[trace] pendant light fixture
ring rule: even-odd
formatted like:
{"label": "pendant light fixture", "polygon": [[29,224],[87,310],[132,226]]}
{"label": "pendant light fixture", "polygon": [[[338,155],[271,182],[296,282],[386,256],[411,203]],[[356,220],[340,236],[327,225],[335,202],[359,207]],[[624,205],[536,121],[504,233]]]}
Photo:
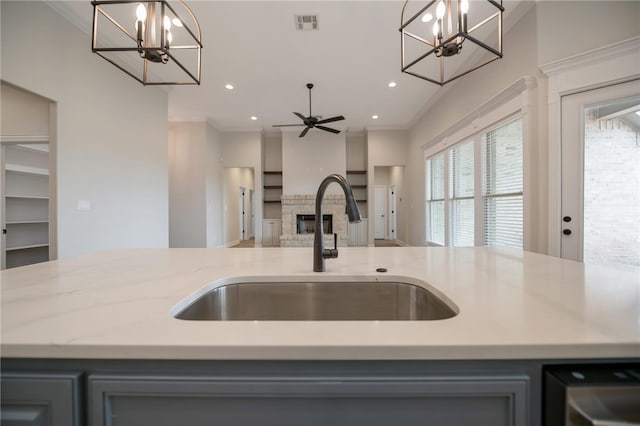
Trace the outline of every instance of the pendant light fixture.
{"label": "pendant light fixture", "polygon": [[406,0],[402,9],[401,24],[401,71],[442,86],[479,68],[502,57],[502,14],[504,10],[501,0],[479,0],[475,1],[465,0],[434,0],[425,2]]}
{"label": "pendant light fixture", "polygon": [[201,69],[201,33],[198,21],[189,7],[181,0],[132,1],[124,0],[96,0],[91,2],[94,8],[92,42],[92,51],[99,55],[144,85],[199,85]]}

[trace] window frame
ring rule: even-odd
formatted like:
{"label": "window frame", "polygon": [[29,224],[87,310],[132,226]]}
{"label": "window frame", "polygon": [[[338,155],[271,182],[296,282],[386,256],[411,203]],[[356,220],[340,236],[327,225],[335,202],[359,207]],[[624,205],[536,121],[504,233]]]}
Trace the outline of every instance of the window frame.
{"label": "window frame", "polygon": [[[435,154],[477,133],[509,121],[519,115],[522,119],[523,155],[523,250],[542,252],[546,249],[547,239],[541,232],[546,231],[547,221],[544,213],[548,207],[544,182],[535,181],[546,171],[547,164],[540,161],[545,159],[542,149],[537,142],[539,136],[538,131],[538,79],[533,76],[524,76],[473,109],[469,113],[461,115],[459,119],[432,136],[422,145],[424,161]],[[423,245],[428,246],[426,228],[423,233]],[[426,167],[424,167],[423,186],[427,183]],[[426,227],[426,210],[422,218],[422,224]],[[483,182],[476,182],[477,187]],[[477,150],[476,157],[480,154]],[[485,221],[483,216],[480,220]]]}
{"label": "window frame", "polygon": [[[486,171],[483,163],[486,134],[520,119],[522,128],[522,148],[524,157],[524,118],[522,112],[510,115],[492,124],[457,142],[448,144],[447,147],[432,153],[427,157],[425,153],[425,186],[426,190],[425,197],[427,203],[434,200],[429,200],[430,178],[429,161],[438,156],[443,156],[445,173],[444,180],[444,246],[452,246],[453,220],[452,203],[457,200],[466,199],[474,199],[474,246],[485,246],[485,206],[487,199],[506,196],[522,196],[524,204],[525,195],[524,186],[524,158],[523,161],[523,192],[504,194],[486,194],[485,187]],[[453,152],[456,148],[472,142],[474,153],[473,163],[474,173],[474,187],[473,196],[455,197],[453,193],[451,173],[452,173],[451,158]],[[430,210],[425,208],[425,246],[441,246],[436,242],[429,240]],[[523,212],[523,235],[524,233],[524,210]]]}

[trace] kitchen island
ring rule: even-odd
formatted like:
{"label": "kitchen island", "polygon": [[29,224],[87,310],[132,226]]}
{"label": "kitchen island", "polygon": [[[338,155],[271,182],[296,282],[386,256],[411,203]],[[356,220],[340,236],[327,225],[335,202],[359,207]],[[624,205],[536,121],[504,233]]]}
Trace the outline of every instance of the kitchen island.
{"label": "kitchen island", "polygon": [[[16,383],[59,377],[71,388],[74,424],[136,424],[136,413],[160,413],[150,424],[173,424],[169,413],[181,412],[166,401],[182,401],[197,418],[208,419],[212,401],[245,402],[252,408],[239,411],[259,413],[263,420],[281,404],[300,408],[286,411],[293,417],[255,423],[240,419],[235,423],[222,416],[219,424],[294,424],[329,399],[341,396],[357,405],[356,413],[370,412],[357,404],[377,406],[391,417],[397,410],[406,414],[406,425],[419,424],[426,408],[434,417],[433,424],[464,424],[467,418],[484,419],[495,424],[541,425],[541,368],[554,363],[637,362],[640,357],[640,276],[637,268],[593,266],[506,248],[406,248],[341,248],[339,258],[328,260],[326,273],[312,273],[312,250],[304,248],[224,249],[137,249],[117,250],[2,271],[2,353],[3,387],[12,376]],[[217,286],[248,279],[255,281],[286,278],[299,280],[407,281],[422,286],[456,306],[456,317],[434,321],[189,321],[176,319],[172,316],[196,294]],[[360,421],[380,425],[390,418],[380,414]],[[350,414],[349,404],[330,409]],[[438,415],[444,415],[447,423],[437,423]],[[233,404],[213,409],[219,413]],[[115,417],[124,423],[110,423]]]}

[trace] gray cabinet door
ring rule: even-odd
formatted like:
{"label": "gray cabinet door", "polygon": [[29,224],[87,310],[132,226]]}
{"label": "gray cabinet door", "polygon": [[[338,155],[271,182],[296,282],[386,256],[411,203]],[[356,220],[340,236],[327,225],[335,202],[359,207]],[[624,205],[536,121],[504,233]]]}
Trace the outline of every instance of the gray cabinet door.
{"label": "gray cabinet door", "polygon": [[1,397],[0,426],[80,426],[83,422],[80,414],[79,393],[80,373],[23,373],[3,373],[1,379]]}
{"label": "gray cabinet door", "polygon": [[89,379],[90,424],[97,426],[134,426],[143,425],[166,426],[184,425],[195,426],[313,426],[317,425],[348,426],[437,426],[473,425],[478,426],[527,426],[528,409],[527,404],[529,382],[527,376],[460,377],[456,376],[407,378],[373,377],[369,379],[344,377],[284,378],[242,378],[226,377],[93,375]]}

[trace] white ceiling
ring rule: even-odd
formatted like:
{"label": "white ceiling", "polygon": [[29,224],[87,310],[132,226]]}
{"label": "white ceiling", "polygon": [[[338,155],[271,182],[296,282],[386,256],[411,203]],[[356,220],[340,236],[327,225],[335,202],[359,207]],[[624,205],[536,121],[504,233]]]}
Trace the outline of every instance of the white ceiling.
{"label": "white ceiling", "polygon": [[[342,114],[347,120],[329,125],[342,130],[359,131],[366,129],[397,129],[410,127],[423,112],[430,99],[443,88],[400,72],[400,24],[403,1],[191,1],[187,2],[200,22],[202,33],[202,81],[200,86],[170,86],[169,91],[169,118],[173,120],[207,120],[221,130],[272,130],[272,124],[294,124],[300,122],[291,112],[296,111],[308,116],[308,92],[305,85],[313,82],[313,115],[328,117]],[[89,33],[93,8],[88,0],[49,3]],[[318,14],[319,31],[296,31],[294,15]],[[227,82],[236,86],[232,91],[225,89]],[[390,81],[398,82],[395,88],[387,87]],[[257,122],[250,120],[251,115],[258,116]],[[380,117],[376,120],[371,119],[374,114]]]}

